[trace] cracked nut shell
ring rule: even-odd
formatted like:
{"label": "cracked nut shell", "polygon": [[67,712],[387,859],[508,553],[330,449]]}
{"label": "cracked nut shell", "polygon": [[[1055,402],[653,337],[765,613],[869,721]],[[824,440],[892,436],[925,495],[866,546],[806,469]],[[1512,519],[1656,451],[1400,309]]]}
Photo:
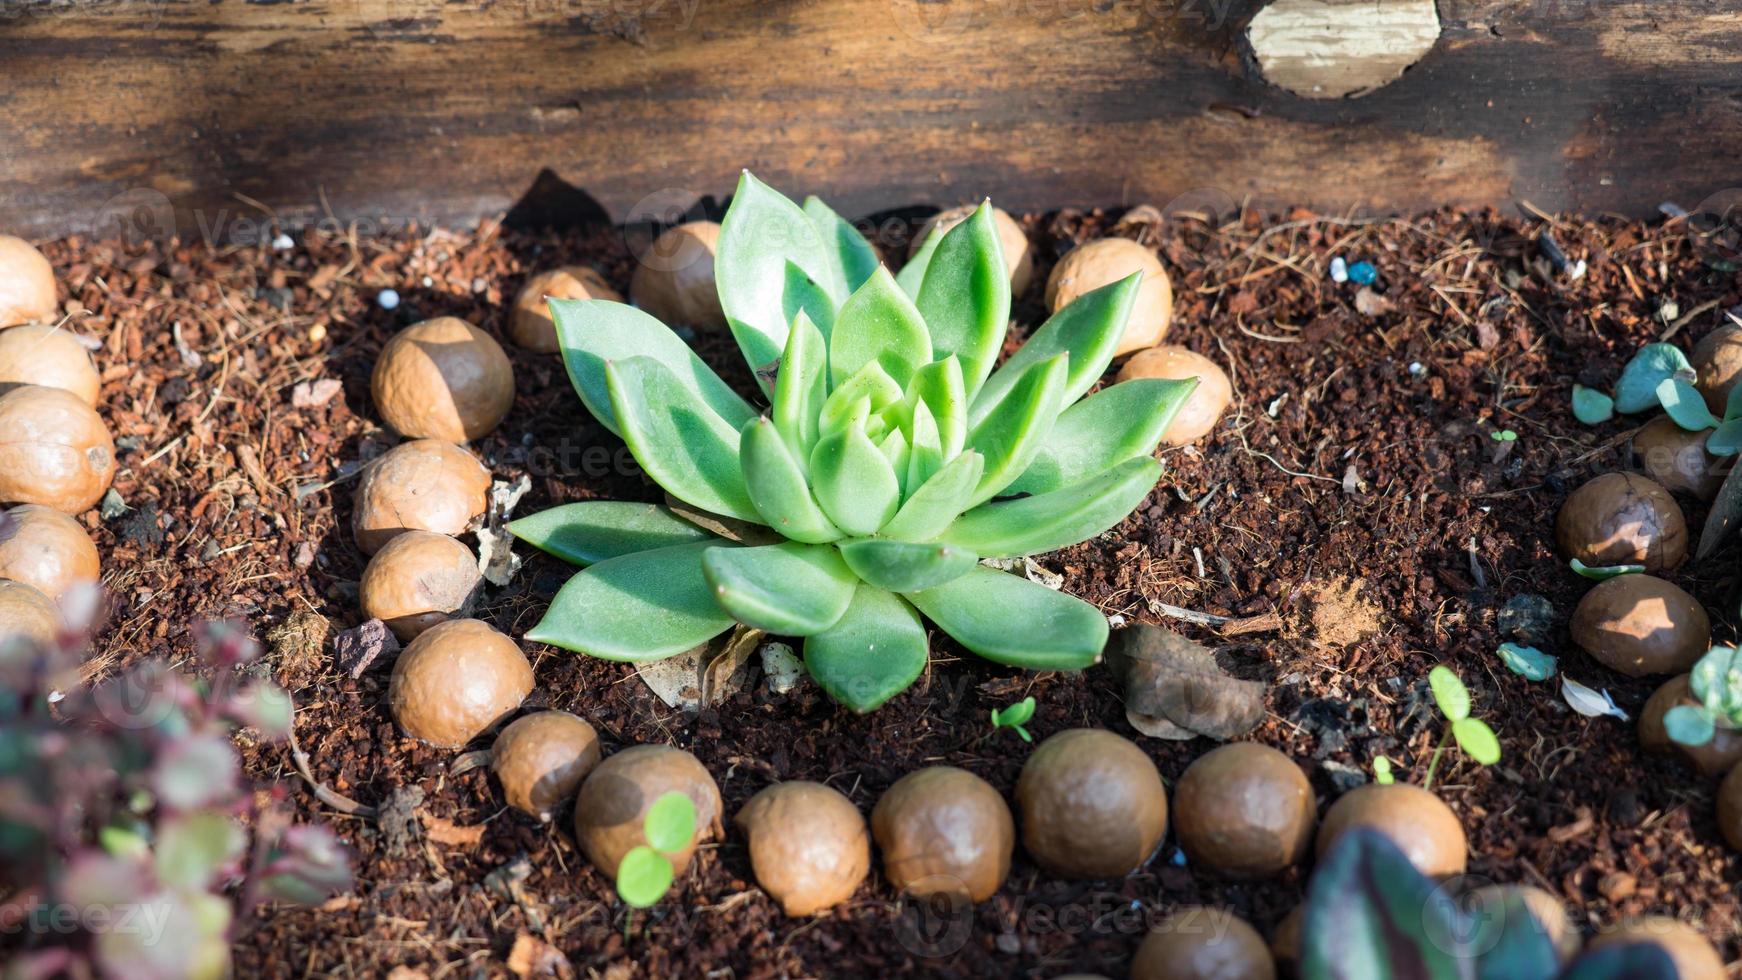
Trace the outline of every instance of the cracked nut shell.
{"label": "cracked nut shell", "polygon": [[1316,855],[1323,860],[1341,834],[1356,826],[1367,827],[1389,838],[1423,874],[1434,878],[1463,873],[1467,860],[1467,841],[1464,830],[1450,807],[1430,791],[1405,783],[1363,785],[1344,794],[1328,810],[1317,834]]}
{"label": "cracked nut shell", "polygon": [[1675,966],[1677,980],[1724,980],[1728,975],[1721,957],[1708,939],[1692,927],[1676,919],[1665,916],[1647,916],[1628,920],[1616,928],[1601,933],[1590,942],[1590,949],[1632,943],[1647,943],[1659,946],[1669,957]]}
{"label": "cracked nut shell", "polygon": [[35,385],[69,391],[89,405],[95,406],[100,392],[100,378],[89,354],[77,338],[67,331],[44,325],[26,325],[0,331],[0,393],[22,385]]}
{"label": "cracked nut shell", "polygon": [[724,330],[726,323],[715,280],[714,266],[721,226],[713,221],[694,221],[678,225],[662,233],[639,258],[630,283],[630,296],[635,305],[670,326],[687,326],[702,330]]}
{"label": "cracked nut shell", "polygon": [[101,575],[99,554],[89,535],[76,520],[59,511],[38,505],[22,505],[8,510],[0,519],[0,577],[31,586],[56,602],[75,584],[97,582]]}
{"label": "cracked nut shell", "polygon": [[894,886],[920,899],[934,895],[967,895],[972,902],[984,901],[998,890],[1008,874],[1015,842],[1014,821],[1007,803],[990,784],[966,770],[935,765],[907,774],[890,787],[874,807],[871,818],[872,833],[883,856],[884,873]]}
{"label": "cracked nut shell", "polygon": [[1055,313],[1087,292],[1119,281],[1135,273],[1141,273],[1142,277],[1133,308],[1115,352],[1116,357],[1160,344],[1167,332],[1171,319],[1173,298],[1170,280],[1164,266],[1152,250],[1138,242],[1123,238],[1105,238],[1086,243],[1070,251],[1054,267],[1046,284],[1046,303],[1049,310]]}
{"label": "cracked nut shell", "polygon": [[502,786],[508,804],[539,820],[548,820],[553,809],[575,794],[585,777],[601,762],[602,748],[593,725],[575,715],[560,711],[543,711],[520,717],[503,728],[493,744],[492,767]]}
{"label": "cracked nut shell", "polygon": [[1688,361],[1698,375],[1694,385],[1702,395],[1710,411],[1721,419],[1724,415],[1730,390],[1742,376],[1742,328],[1729,323],[1706,335],[1691,351]]}
{"label": "cracked nut shell", "polygon": [[62,627],[61,615],[54,602],[30,585],[0,578],[0,653],[11,643],[23,640],[45,647],[55,642]]}
{"label": "cracked nut shell", "polygon": [[472,519],[485,512],[492,477],[474,456],[461,447],[438,440],[418,440],[397,446],[369,464],[361,476],[354,501],[353,531],[356,542],[363,553],[373,555],[396,536],[410,530],[425,530],[456,537],[465,532]]}
{"label": "cracked nut shell", "polygon": [[517,708],[533,686],[533,673],[527,658],[513,640],[479,620],[453,620],[430,628],[406,647],[394,664],[387,695],[395,719],[407,735],[441,748],[460,748],[492,727]]}
{"label": "cracked nut shell", "polygon": [[477,560],[469,548],[451,536],[428,531],[412,530],[395,536],[375,554],[366,567],[360,583],[359,601],[366,618],[383,620],[401,641],[408,641],[437,624],[464,613],[482,579]]}
{"label": "cracked nut shell", "polygon": [[512,407],[515,391],[512,366],[505,352],[489,334],[457,317],[442,317],[417,323],[395,335],[381,351],[374,368],[371,385],[374,402],[385,423],[405,437],[443,439],[457,444],[478,439],[495,429]]}
{"label": "cracked nut shell", "polygon": [[1604,665],[1632,677],[1686,672],[1710,648],[1711,632],[1707,612],[1695,598],[1669,581],[1645,574],[1624,574],[1599,582],[1580,600],[1571,617],[1570,632],[1574,643]]}
{"label": "cracked nut shell", "polygon": [[1309,851],[1316,824],[1316,804],[1310,782],[1288,756],[1269,746],[1247,742],[1226,744],[1198,758],[1186,770],[1175,787],[1173,821],[1176,836],[1191,865],[1238,879],[1257,879],[1275,876],[1304,858]]}
{"label": "cracked nut shell", "polygon": [[1679,566],[1687,554],[1688,531],[1683,514],[1668,491],[1653,480],[1635,473],[1612,472],[1601,475],[1578,487],[1563,504],[1556,518],[1555,532],[1558,549],[1564,559],[1576,558],[1591,567],[1640,564],[1653,573]]}
{"label": "cracked nut shell", "polygon": [[630,747],[603,760],[583,782],[575,806],[575,838],[588,859],[613,881],[622,859],[633,848],[646,844],[644,826],[647,810],[668,791],[688,794],[697,809],[696,831],[689,845],[679,853],[666,855],[679,875],[688,867],[698,843],[718,832],[723,804],[717,784],[703,765],[691,753],[668,746],[652,744]]}
{"label": "cracked nut shell", "polygon": [[1168,804],[1162,780],[1153,762],[1135,743],[1115,733],[1098,729],[1074,729],[1053,735],[1038,745],[1023,767],[1016,790],[1025,847],[1038,864],[1058,876],[1089,879],[1119,877],[1144,864],[1168,829]]}
{"label": "cracked nut shell", "polygon": [[846,796],[822,783],[791,781],[773,785],[757,793],[738,813],[735,822],[748,840],[752,866],[759,885],[781,903],[786,916],[805,916],[837,905],[848,899],[868,874],[870,865],[870,836],[865,819]]}
{"label": "cracked nut shell", "polygon": [[1275,980],[1275,964],[1268,945],[1250,924],[1226,911],[1199,906],[1186,906],[1175,911],[1147,934],[1132,963],[1131,980]]}
{"label": "cracked nut shell", "polygon": [[1199,384],[1174,416],[1163,436],[1163,441],[1170,445],[1181,446],[1197,441],[1212,431],[1232,398],[1232,389],[1228,377],[1213,360],[1182,347],[1165,345],[1138,352],[1127,361],[1116,375],[1116,383],[1141,377],[1174,380],[1198,378]]}
{"label": "cracked nut shell", "polygon": [[[1032,279],[1033,263],[1033,251],[1021,225],[1006,211],[993,207],[992,214],[1006,265],[1009,272],[1012,298],[1018,298],[1025,292]],[[971,216],[977,208],[978,204],[968,204],[950,208],[933,215],[923,223],[909,245],[908,254],[909,259],[916,253],[935,227],[942,227],[946,232]]]}
{"label": "cracked nut shell", "polygon": [[1700,702],[1692,696],[1689,674],[1682,674],[1669,680],[1654,692],[1640,712],[1638,735],[1642,748],[1653,753],[1674,752],[1681,755],[1703,775],[1709,777],[1720,776],[1742,762],[1742,731],[1720,726],[1715,729],[1714,739],[1704,745],[1690,746],[1675,742],[1669,738],[1662,719],[1669,708],[1679,705],[1698,706]]}
{"label": "cracked nut shell", "polygon": [[1667,416],[1659,416],[1634,433],[1630,443],[1633,457],[1644,474],[1669,490],[1688,493],[1703,501],[1710,501],[1716,494],[1733,461],[1712,455],[1705,448],[1707,438],[1713,430],[1693,432],[1683,429]]}
{"label": "cracked nut shell", "polygon": [[44,255],[27,241],[10,235],[0,235],[0,328],[36,322],[53,323],[58,317],[57,293],[52,267]]}
{"label": "cracked nut shell", "polygon": [[0,395],[0,503],[42,505],[70,514],[82,513],[95,505],[112,484],[116,466],[115,449],[108,429],[92,407],[70,391],[33,385],[15,388]]}
{"label": "cracked nut shell", "polygon": [[548,303],[549,299],[585,300],[592,299],[622,302],[622,296],[613,289],[598,272],[587,266],[566,266],[541,272],[529,279],[519,292],[512,309],[508,331],[510,340],[520,347],[550,354],[561,350],[561,345]]}

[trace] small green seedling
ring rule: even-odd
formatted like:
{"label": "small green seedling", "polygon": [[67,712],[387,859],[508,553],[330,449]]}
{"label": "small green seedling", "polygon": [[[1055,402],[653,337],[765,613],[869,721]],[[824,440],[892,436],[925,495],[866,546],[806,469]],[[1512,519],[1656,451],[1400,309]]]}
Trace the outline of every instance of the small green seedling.
{"label": "small green seedling", "polygon": [[685,793],[673,791],[660,796],[649,809],[644,820],[644,834],[648,843],[632,848],[622,859],[617,869],[616,886],[620,896],[631,908],[644,909],[658,903],[670,888],[676,872],[670,856],[682,851],[692,841],[697,821],[697,812],[693,801]]}
{"label": "small green seedling", "polygon": [[1491,438],[1497,442],[1515,442],[1518,438],[1517,434],[1514,430],[1507,429],[1495,431],[1490,433]]}
{"label": "small green seedling", "polygon": [[991,713],[991,721],[994,728],[1011,728],[1026,742],[1033,742],[1033,737],[1023,726],[1032,719],[1036,709],[1036,699],[1031,696],[1001,709],[993,709]]}
{"label": "small green seedling", "polygon": [[1628,564],[1594,567],[1585,564],[1577,558],[1572,558],[1569,565],[1575,573],[1592,580],[1601,581],[1627,574],[1643,573],[1645,566],[1641,564]]}
{"label": "small green seedling", "polygon": [[1374,779],[1378,785],[1391,785],[1395,783],[1395,779],[1391,762],[1387,756],[1381,755],[1375,757],[1373,761]]}
{"label": "small green seedling", "polygon": [[1496,735],[1489,725],[1471,716],[1471,697],[1466,687],[1453,671],[1443,665],[1433,668],[1428,679],[1437,706],[1448,722],[1445,734],[1435,749],[1422,788],[1430,788],[1441,756],[1448,742],[1454,739],[1463,751],[1481,765],[1492,765],[1500,761],[1501,751]]}
{"label": "small green seedling", "polygon": [[1689,679],[1690,690],[1700,705],[1679,705],[1669,709],[1662,719],[1670,740],[1689,746],[1705,745],[1714,738],[1718,727],[1742,728],[1742,656],[1735,647],[1712,647],[1692,668]]}

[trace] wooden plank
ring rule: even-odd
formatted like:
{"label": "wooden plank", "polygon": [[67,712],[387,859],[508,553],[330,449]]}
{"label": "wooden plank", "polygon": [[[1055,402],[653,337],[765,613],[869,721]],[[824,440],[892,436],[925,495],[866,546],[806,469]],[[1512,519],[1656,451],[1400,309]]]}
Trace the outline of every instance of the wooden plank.
{"label": "wooden plank", "polygon": [[990,195],[1010,209],[1158,203],[1196,192],[1277,205],[1399,210],[1531,200],[1540,207],[1648,213],[1666,199],[1688,206],[1742,181],[1742,0],[1440,0],[1440,40],[1396,81],[1357,99],[1307,99],[1265,82],[1242,33],[1261,4],[1250,0],[507,0],[478,6],[435,0],[105,0],[33,5],[0,16],[0,228],[38,237],[119,227],[245,238],[263,205],[287,219],[470,221],[511,207],[545,166],[589,196],[581,209],[622,221],[644,201],[726,196],[742,166],[793,192],[822,192],[849,214]]}

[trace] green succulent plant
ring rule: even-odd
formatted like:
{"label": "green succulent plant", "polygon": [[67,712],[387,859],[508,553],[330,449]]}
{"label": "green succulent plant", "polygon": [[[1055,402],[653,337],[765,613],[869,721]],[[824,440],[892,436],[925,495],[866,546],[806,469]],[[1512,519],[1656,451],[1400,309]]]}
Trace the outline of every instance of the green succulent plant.
{"label": "green succulent plant", "polygon": [[1742,651],[1730,646],[1717,646],[1709,649],[1689,672],[1689,688],[1698,705],[1679,705],[1672,707],[1664,714],[1663,723],[1669,739],[1690,746],[1703,745],[1712,741],[1719,727],[1731,730],[1742,728]]}
{"label": "green succulent plant", "polygon": [[1048,552],[1103,533],[1127,516],[1153,489],[1162,469],[1151,453],[1196,381],[1131,380],[1084,397],[1107,370],[1138,291],[1138,275],[1087,293],[1052,316],[1000,366],[1012,297],[989,203],[950,230],[935,230],[897,276],[853,227],[814,197],[801,207],[745,172],[723,222],[714,267],[722,309],[767,407],[743,399],[665,325],[633,307],[608,301],[551,301],[566,366],[581,400],[677,505],[574,502],[511,524],[518,538],[582,567],[526,638],[604,659],[642,662],[684,653],[737,625],[804,638],[804,663],[823,691],[859,712],[876,708],[916,680],[929,658],[924,616],[974,654],[999,663],[1033,669],[1076,669],[1096,661],[1109,629],[1097,607],[979,562]]}

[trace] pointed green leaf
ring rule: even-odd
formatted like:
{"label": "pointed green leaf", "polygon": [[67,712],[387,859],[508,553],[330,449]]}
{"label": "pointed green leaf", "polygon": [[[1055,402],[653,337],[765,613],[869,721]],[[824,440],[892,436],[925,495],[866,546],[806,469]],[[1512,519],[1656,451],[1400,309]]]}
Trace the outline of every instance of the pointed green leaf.
{"label": "pointed green leaf", "polygon": [[942,467],[945,458],[941,438],[936,421],[928,405],[922,400],[917,400],[913,406],[910,425],[912,440],[909,448],[908,469],[902,486],[910,492],[922,485]]}
{"label": "pointed green leaf", "polygon": [[1046,361],[1032,365],[994,408],[968,432],[967,445],[986,458],[985,471],[971,503],[977,504],[996,496],[1027,469],[1040,449],[1062,410],[1069,355],[1062,353]]}
{"label": "pointed green leaf", "polygon": [[773,392],[771,416],[793,456],[806,461],[819,435],[819,420],[828,392],[826,341],[811,319],[801,312],[790,331]]}
{"label": "pointed green leaf", "polygon": [[937,426],[943,457],[947,460],[959,455],[966,442],[968,427],[968,405],[960,361],[953,355],[922,367],[916,374],[907,391],[910,418],[919,401],[925,402]]}
{"label": "pointed green leaf", "polygon": [[1699,431],[1715,427],[1720,423],[1710,412],[1703,398],[1690,382],[1678,376],[1660,380],[1656,390],[1658,399],[1668,414],[1680,428],[1690,431]]}
{"label": "pointed green leaf", "polygon": [[1580,422],[1587,425],[1595,425],[1610,420],[1614,415],[1614,400],[1604,392],[1574,383],[1571,397],[1573,414]]}
{"label": "pointed green leaf", "polygon": [[1329,980],[1389,980],[1406,977],[1422,980],[1467,980],[1469,952],[1466,943],[1468,920],[1456,901],[1446,901],[1434,882],[1417,871],[1397,845],[1378,831],[1358,826],[1340,834],[1309,880],[1302,934],[1301,976]]}
{"label": "pointed green leaf", "polygon": [[751,369],[759,370],[781,357],[789,327],[802,309],[826,336],[833,327],[835,312],[843,296],[831,294],[832,266],[813,222],[795,203],[744,171],[722,224],[715,262],[717,288],[728,323]]}
{"label": "pointed green leaf", "polygon": [[842,218],[820,199],[810,195],[804,202],[803,210],[810,219],[824,245],[825,257],[830,267],[831,292],[843,298],[858,289],[880,265],[877,252],[856,227]]}
{"label": "pointed green leaf", "polygon": [[1464,718],[1452,723],[1451,731],[1460,748],[1474,760],[1483,765],[1492,765],[1498,762],[1501,756],[1501,748],[1497,738],[1491,727],[1481,720],[1473,718]]}
{"label": "pointed green leaf", "polygon": [[1089,479],[1128,459],[1152,454],[1172,420],[1196,387],[1198,379],[1170,380],[1145,378],[1128,381],[1103,389],[1063,411],[1026,471],[1005,492],[1040,494]]}
{"label": "pointed green leaf", "polygon": [[698,815],[694,801],[685,792],[674,790],[662,794],[648,810],[644,820],[644,834],[649,846],[660,852],[671,854],[679,852],[689,845],[695,833]]}
{"label": "pointed green leaf", "polygon": [[819,434],[828,434],[871,414],[878,413],[903,399],[903,389],[878,362],[865,363],[852,377],[838,384],[825,401],[820,417]]}
{"label": "pointed green leaf", "polygon": [[969,415],[971,424],[978,425],[1032,366],[1066,352],[1070,357],[1070,371],[1065,383],[1062,405],[1070,405],[1096,384],[1105,372],[1121,339],[1139,288],[1142,273],[1134,273],[1124,279],[1090,291],[1054,314],[1029,340],[996,371],[974,400]]}
{"label": "pointed green leaf", "polygon": [[831,629],[808,638],[804,645],[803,657],[808,672],[830,697],[859,713],[870,712],[912,684],[924,669],[928,658],[927,634],[918,617],[907,603],[892,593],[861,582],[846,612]]}
{"label": "pointed green leaf", "polygon": [[1660,381],[1677,376],[1691,381],[1696,375],[1685,355],[1679,348],[1667,343],[1654,343],[1643,346],[1626,365],[1617,384],[1614,401],[1616,410],[1624,414],[1632,414],[1656,407],[1659,403],[1657,391]]}
{"label": "pointed green leaf", "polygon": [[891,472],[896,475],[898,494],[905,490],[903,483],[909,467],[910,447],[904,434],[900,429],[892,429],[877,443],[879,451],[890,465]]}
{"label": "pointed green leaf", "polygon": [[833,382],[839,386],[868,363],[877,362],[900,385],[905,385],[919,367],[931,361],[931,344],[926,323],[913,303],[899,288],[886,268],[879,266],[875,273],[842,304],[829,340],[830,369]]}
{"label": "pointed green leaf", "polygon": [[615,874],[615,883],[619,896],[633,908],[645,909],[657,904],[670,888],[676,871],[670,860],[647,845],[639,845],[630,849],[621,860]]}
{"label": "pointed green leaf", "polygon": [[[1725,457],[1736,455],[1742,450],[1742,418],[1733,418],[1723,422],[1706,437],[1705,450],[1714,456]],[[1741,383],[1732,391],[1742,391]]]}
{"label": "pointed green leaf", "polygon": [[916,489],[910,487],[907,498],[894,518],[883,527],[881,533],[884,537],[913,542],[926,542],[937,538],[968,508],[979,483],[984,463],[979,453],[969,451],[957,456]]}
{"label": "pointed green leaf", "polygon": [[917,300],[929,264],[947,229],[935,225],[896,276],[897,283],[908,296]]}
{"label": "pointed green leaf", "polygon": [[646,474],[676,498],[703,510],[752,522],[761,520],[745,489],[739,456],[739,431],[707,407],[662,363],[641,356],[607,363],[605,370],[613,411],[621,426],[623,439]]}
{"label": "pointed green leaf", "polygon": [[524,638],[607,660],[639,662],[661,659],[692,649],[731,627],[734,620],[717,603],[702,568],[703,551],[732,546],[721,542],[697,542],[607,559],[577,573],[561,589],[541,621]]}
{"label": "pointed green leaf", "polygon": [[764,417],[748,423],[742,435],[740,451],[747,492],[762,521],[785,537],[799,542],[820,543],[832,541],[843,535],[824,514],[814,499],[805,476],[774,423]]}
{"label": "pointed green leaf", "polygon": [[973,215],[944,234],[928,263],[916,304],[930,330],[934,353],[939,358],[954,354],[960,359],[966,394],[971,400],[992,369],[1007,330],[1011,302],[1009,276],[989,202],[983,203]]}
{"label": "pointed green leaf", "polygon": [[901,498],[899,483],[888,461],[860,427],[849,426],[825,436],[819,441],[810,461],[811,485],[822,510],[838,528],[849,535],[867,536],[876,532],[896,514]]}
{"label": "pointed green leaf", "polygon": [[941,533],[942,540],[967,547],[986,557],[1014,557],[1044,553],[1095,537],[1120,523],[1147,497],[1161,476],[1161,464],[1146,456],[1132,459],[1085,481],[1035,496],[985,504],[968,511]]}
{"label": "pointed green leaf", "polygon": [[1450,721],[1454,723],[1469,717],[1471,704],[1469,692],[1461,680],[1447,667],[1441,665],[1433,668],[1428,677],[1430,688],[1443,715]]}
{"label": "pointed green leaf", "polygon": [[852,597],[856,579],[833,546],[790,542],[753,548],[721,548],[703,552],[702,568],[721,608],[746,625],[783,635],[808,636],[829,628],[840,618]]}
{"label": "pointed green leaf", "polygon": [[877,587],[900,593],[919,591],[941,585],[965,574],[975,566],[979,557],[966,548],[933,542],[923,543],[906,542],[885,538],[866,538],[842,542],[838,546],[842,559],[857,577]]}
{"label": "pointed green leaf", "polygon": [[606,362],[646,356],[664,365],[687,386],[699,394],[701,401],[735,430],[756,415],[755,411],[706,365],[671,329],[654,317],[626,304],[600,300],[575,301],[558,299],[549,301],[570,380],[586,408],[611,432],[621,434],[610,401],[605,374]]}
{"label": "pointed green leaf", "polygon": [[995,662],[1026,669],[1082,669],[1097,661],[1108,639],[1107,619],[1095,606],[1022,577],[977,565],[967,573],[943,585],[904,595],[927,617],[974,654]]}
{"label": "pointed green leaf", "polygon": [[586,501],[554,507],[508,523],[507,528],[516,538],[560,559],[583,566],[621,556],[680,544],[714,539],[712,535],[657,505],[616,501]]}

